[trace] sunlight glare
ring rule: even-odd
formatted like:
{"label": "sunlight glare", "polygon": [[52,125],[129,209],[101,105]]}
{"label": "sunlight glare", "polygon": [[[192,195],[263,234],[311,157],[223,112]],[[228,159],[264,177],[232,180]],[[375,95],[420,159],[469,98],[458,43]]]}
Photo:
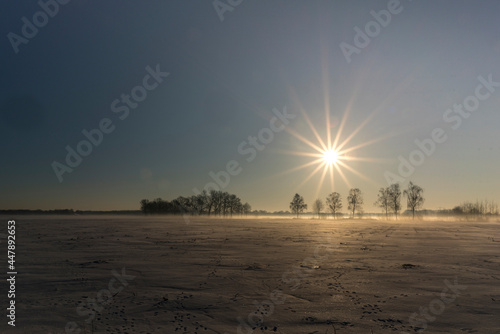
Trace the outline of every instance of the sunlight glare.
{"label": "sunlight glare", "polygon": [[332,149],[330,149],[323,152],[323,159],[325,163],[329,165],[334,164],[336,163],[338,158],[338,154],[336,150]]}

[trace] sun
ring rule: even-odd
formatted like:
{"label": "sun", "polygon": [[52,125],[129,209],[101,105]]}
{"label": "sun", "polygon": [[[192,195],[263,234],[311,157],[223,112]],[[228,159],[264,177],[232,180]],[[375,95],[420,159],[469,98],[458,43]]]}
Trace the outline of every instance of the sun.
{"label": "sun", "polygon": [[[331,133],[330,110],[326,108],[326,135],[323,137],[310,120],[306,111],[302,108],[298,108],[307,124],[308,124],[313,136],[308,138],[301,132],[299,132],[292,128],[286,128],[286,131],[300,141],[305,146],[306,150],[301,149],[289,151],[281,151],[282,153],[300,156],[311,157],[310,161],[283,171],[277,175],[283,175],[305,169],[312,169],[305,179],[296,186],[299,189],[306,184],[315,176],[319,174],[319,181],[316,189],[315,196],[318,197],[321,189],[326,186],[332,191],[336,189],[334,179],[337,174],[347,187],[351,187],[348,176],[346,172],[373,184],[373,180],[355,168],[362,162],[384,162],[380,159],[360,156],[356,151],[360,149],[386,139],[390,137],[390,134],[360,142],[356,144],[352,143],[353,138],[368,124],[375,114],[375,111],[368,115],[352,132],[345,134],[346,139],[341,139],[351,107],[349,105],[344,112],[335,133]],[[325,182],[327,178],[329,174],[329,182]]]}
{"label": "sun", "polygon": [[337,151],[333,149],[331,149],[323,151],[323,158],[324,162],[328,165],[336,164],[336,163],[338,159],[338,155]]}
{"label": "sun", "polygon": [[[376,185],[375,181],[357,169],[364,163],[388,163],[385,159],[361,156],[361,149],[392,137],[396,135],[396,132],[386,133],[379,137],[369,138],[365,140],[354,139],[370,122],[374,117],[385,109],[398,91],[394,92],[362,119],[352,131],[345,133],[348,116],[353,109],[357,96],[357,88],[348,101],[344,110],[334,111],[331,102],[328,64],[329,60],[325,53],[322,60],[324,90],[323,95],[323,110],[325,117],[323,130],[318,130],[308,115],[316,115],[315,111],[304,108],[295,89],[290,85],[289,92],[295,108],[303,116],[301,127],[285,127],[285,131],[299,141],[295,149],[289,150],[279,150],[280,153],[311,158],[309,161],[282,171],[272,177],[284,175],[306,169],[311,170],[300,183],[295,186],[297,190],[309,182],[315,175],[319,175],[315,196],[319,196],[320,191],[327,187],[329,192],[336,189],[335,182],[338,175],[345,185],[351,187],[348,176],[354,176],[358,182],[359,178]],[[312,131],[307,131],[307,127]],[[339,115],[332,118],[335,114]]]}

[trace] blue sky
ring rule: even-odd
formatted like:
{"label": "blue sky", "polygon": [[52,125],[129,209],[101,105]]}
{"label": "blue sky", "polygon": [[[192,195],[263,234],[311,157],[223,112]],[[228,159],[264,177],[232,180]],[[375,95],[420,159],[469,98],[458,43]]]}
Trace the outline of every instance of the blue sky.
{"label": "blue sky", "polygon": [[[386,171],[398,175],[399,155],[406,159],[417,149],[415,141],[430,138],[433,129],[442,128],[447,137],[402,183],[411,180],[425,188],[426,208],[450,207],[465,200],[500,199],[499,161],[500,87],[495,90],[455,129],[442,118],[446,111],[475,93],[481,76],[500,83],[498,1],[401,1],[396,14],[348,62],[340,46],[343,42],[354,46],[355,27],[362,29],[375,18],[369,12],[387,10],[389,1],[244,1],[224,14],[222,22],[211,1],[169,1],[161,2],[115,1],[97,2],[74,0],[60,7],[27,43],[17,45],[17,53],[8,37],[10,32],[22,37],[23,16],[33,24],[33,15],[42,10],[36,0],[2,4],[0,25],[3,36],[0,87],[0,146],[2,153],[0,181],[0,208],[137,209],[142,198],[189,196],[212,180],[208,173],[223,170],[229,160],[237,160],[242,169],[223,190],[237,194],[256,209],[286,210],[294,193],[301,193],[309,204],[335,190],[345,198],[350,187],[359,187],[365,195],[365,211],[372,211],[378,188],[387,186]],[[307,118],[326,142],[326,114],[328,110],[332,138],[336,136],[345,112],[349,110],[339,141],[346,139],[369,118],[360,131],[345,145],[344,149],[379,139],[348,154],[368,161],[344,161],[365,178],[340,166],[349,184],[335,171],[333,189],[327,176],[320,185],[321,171],[301,186],[316,165],[288,173],[282,173],[314,159],[310,157],[291,155],[288,151],[315,152],[292,132],[317,144]],[[71,173],[63,173],[61,183],[52,166],[55,161],[65,165],[67,144],[74,149],[85,138],[81,131],[94,129],[107,117],[115,127]],[[269,126],[273,108],[295,115],[284,131],[275,133],[272,141],[249,163],[238,151],[239,144]],[[123,121],[111,109],[112,102],[142,84],[148,67],[169,73]]]}

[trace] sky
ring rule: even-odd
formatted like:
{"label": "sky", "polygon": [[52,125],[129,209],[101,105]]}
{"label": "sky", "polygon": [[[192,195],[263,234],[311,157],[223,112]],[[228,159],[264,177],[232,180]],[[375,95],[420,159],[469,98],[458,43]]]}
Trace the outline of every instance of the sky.
{"label": "sky", "polygon": [[[1,43],[0,112],[0,209],[26,209],[139,210],[139,200],[193,195],[218,178],[218,188],[236,194],[255,209],[274,211],[287,210],[294,193],[300,193],[311,207],[316,198],[324,199],[332,191],[340,192],[344,202],[350,188],[358,188],[363,192],[365,212],[380,212],[374,205],[379,188],[398,181],[404,189],[410,180],[424,189],[425,209],[451,208],[463,201],[481,199],[500,201],[500,181],[498,170],[500,159],[500,68],[499,1],[395,1],[236,1],[126,1],[44,0],[1,3],[0,17]],[[322,146],[339,148],[339,161],[326,169],[310,154],[321,154]]]}

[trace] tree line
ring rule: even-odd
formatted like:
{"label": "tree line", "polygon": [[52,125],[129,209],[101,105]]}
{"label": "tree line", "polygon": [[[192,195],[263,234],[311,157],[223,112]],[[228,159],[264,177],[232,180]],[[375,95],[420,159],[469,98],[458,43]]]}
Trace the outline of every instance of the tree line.
{"label": "tree line", "polygon": [[[423,193],[422,188],[410,182],[406,190],[401,191],[400,185],[397,183],[385,188],[380,188],[375,205],[385,210],[386,218],[388,218],[389,213],[393,213],[396,218],[401,209],[401,200],[403,195],[407,201],[407,208],[411,211],[414,219],[416,209],[420,208],[424,202]],[[313,204],[313,213],[317,214],[319,219],[321,213],[325,208],[332,213],[335,219],[343,206],[341,196],[338,192],[333,192],[326,198],[324,202],[320,199],[316,199]],[[348,210],[353,218],[358,213],[363,213],[362,204],[364,204],[363,195],[359,188],[351,188],[347,197]],[[290,209],[298,218],[300,213],[307,209],[307,205],[301,195],[295,194],[290,204]]]}
{"label": "tree line", "polygon": [[238,196],[218,190],[212,190],[209,192],[203,191],[202,193],[188,197],[180,196],[171,201],[167,201],[160,198],[151,201],[146,199],[140,200],[141,211],[145,214],[183,214],[217,216],[232,216],[237,214],[241,215],[250,213],[252,207],[246,201],[244,204]]}
{"label": "tree line", "polygon": [[498,204],[492,201],[482,200],[483,201],[469,202],[464,202],[457,206],[452,209],[452,213],[458,215],[498,215],[499,211]]}

